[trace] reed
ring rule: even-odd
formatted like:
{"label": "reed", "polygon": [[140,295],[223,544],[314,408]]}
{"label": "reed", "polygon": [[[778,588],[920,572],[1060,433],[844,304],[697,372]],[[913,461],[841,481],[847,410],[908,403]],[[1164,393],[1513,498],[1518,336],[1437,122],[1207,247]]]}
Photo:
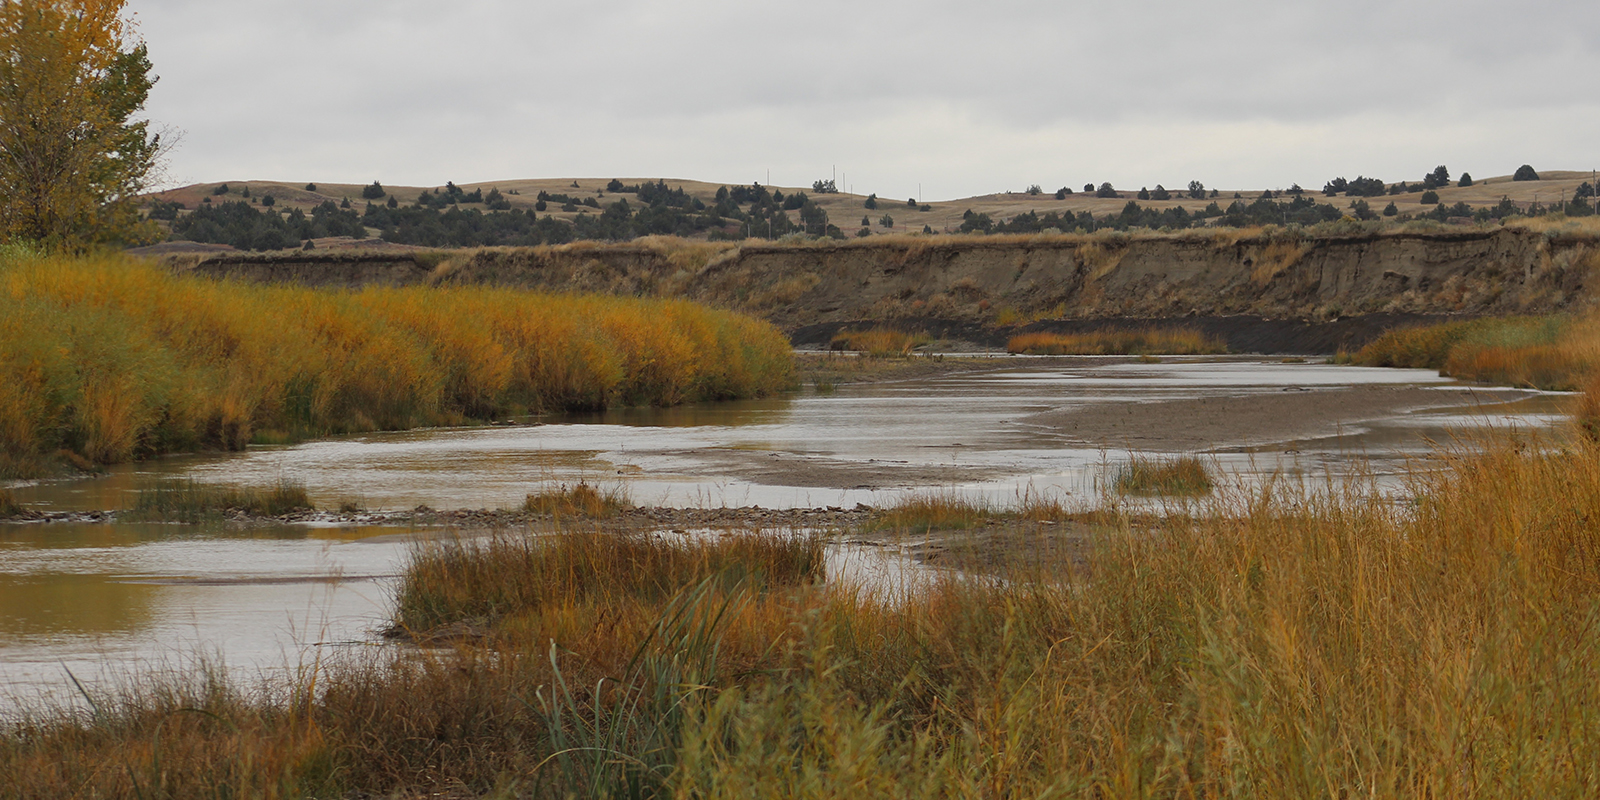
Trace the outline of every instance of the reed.
{"label": "reed", "polygon": [[240,448],[252,441],[286,441],[334,433],[462,423],[518,414],[760,396],[789,387],[792,367],[788,341],[767,323],[683,301],[545,294],[491,288],[383,289],[349,292],[189,278],[124,256],[46,257],[8,249],[0,259],[0,470],[10,473],[38,472],[62,449],[96,463],[114,463],[165,452]]}
{"label": "reed", "polygon": [[1389,331],[1355,354],[1352,361],[1361,365],[1437,369],[1443,375],[1498,384],[1524,386],[1548,390],[1577,390],[1584,386],[1600,364],[1600,319],[1549,316],[1488,318]]}
{"label": "reed", "polygon": [[1194,497],[1211,493],[1214,487],[1210,471],[1204,461],[1195,456],[1180,456],[1171,458],[1135,457],[1117,470],[1113,485],[1114,490],[1121,494],[1141,496],[1161,496]]}
{"label": "reed", "polygon": [[1447,472],[1416,476],[1414,514],[1372,500],[1363,492],[1268,491],[1220,499],[1209,516],[1172,518],[1158,528],[1107,535],[1092,555],[1094,581],[946,582],[895,607],[834,605],[818,624],[811,681],[725,692],[687,729],[673,784],[685,795],[717,797],[811,794],[868,786],[885,795],[1142,797],[1173,796],[1305,797],[1338,795],[1353,786],[1374,797],[1582,795],[1600,776],[1600,715],[1590,711],[1600,687],[1585,677],[1599,666],[1600,567],[1567,555],[1600,548],[1600,535],[1571,512],[1600,499],[1600,469],[1591,445],[1559,453],[1504,442],[1482,452],[1450,454]]}
{"label": "reed", "polygon": [[524,502],[524,510],[533,513],[562,517],[579,517],[596,519],[612,517],[633,505],[624,487],[620,486],[602,490],[586,483],[580,483],[571,487],[563,485],[528,494]]}
{"label": "reed", "polygon": [[1043,332],[1020,334],[1011,338],[1007,344],[1007,352],[1036,355],[1150,355],[1159,354],[1186,355],[1227,353],[1225,342],[1190,329],[1147,328],[1138,330],[1112,330],[1073,334]]}
{"label": "reed", "polygon": [[16,500],[14,495],[10,489],[0,488],[0,519],[8,519],[24,516],[25,510]]}
{"label": "reed", "polygon": [[822,542],[809,536],[734,536],[684,543],[650,535],[594,532],[566,532],[549,536],[498,535],[484,540],[451,539],[419,545],[397,592],[396,624],[403,630],[425,632],[458,622],[503,625],[504,620],[579,605],[601,605],[629,600],[658,604],[712,577],[730,586],[760,589],[807,584],[822,579]]}
{"label": "reed", "polygon": [[867,525],[868,530],[888,530],[915,533],[924,533],[937,529],[965,529],[984,524],[998,515],[997,511],[986,504],[972,500],[950,492],[911,495],[900,500],[873,517]]}
{"label": "reed", "polygon": [[871,357],[888,358],[908,358],[915,349],[931,343],[931,338],[925,333],[913,333],[885,327],[877,327],[863,331],[845,330],[839,332],[832,338],[831,349],[859,352]]}
{"label": "reed", "polygon": [[193,522],[216,517],[228,512],[244,513],[253,516],[279,516],[297,511],[314,510],[304,485],[287,480],[266,488],[233,487],[201,483],[193,480],[170,480],[139,488],[133,510],[126,516],[137,519]]}

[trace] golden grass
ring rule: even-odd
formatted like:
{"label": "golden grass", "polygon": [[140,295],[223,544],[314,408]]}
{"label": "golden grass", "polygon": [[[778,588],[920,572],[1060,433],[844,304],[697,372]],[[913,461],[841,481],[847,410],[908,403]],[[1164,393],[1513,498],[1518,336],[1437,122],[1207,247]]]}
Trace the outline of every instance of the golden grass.
{"label": "golden grass", "polygon": [[1254,265],[1252,269],[1252,280],[1259,285],[1265,285],[1297,264],[1309,251],[1311,247],[1309,242],[1294,240],[1274,240],[1258,248],[1254,254]]}
{"label": "golden grass", "polygon": [[1020,334],[1011,338],[1007,344],[1007,352],[1037,355],[1112,355],[1157,354],[1185,355],[1226,353],[1226,344],[1220,340],[1189,329],[1146,328],[1139,330],[1112,330],[1075,334],[1050,333],[1046,332]]}
{"label": "golden grass", "polygon": [[0,733],[0,770],[22,796],[307,796],[461,794],[724,797],[860,796],[1325,797],[1587,797],[1600,773],[1600,534],[1588,512],[1600,504],[1600,447],[1581,439],[1567,447],[1516,440],[1443,455],[1444,469],[1411,477],[1409,504],[1374,502],[1368,486],[1321,493],[1277,487],[1209,500],[1208,513],[1109,527],[1091,545],[1086,582],[1068,565],[1040,563],[1008,580],[937,581],[888,603],[848,587],[814,586],[816,551],[746,536],[684,545],[597,533],[442,543],[418,550],[407,572],[401,615],[418,630],[456,625],[457,649],[372,658],[321,670],[282,693],[256,698],[215,680],[101,699],[95,716],[40,716]]}
{"label": "golden grass", "polygon": [[1600,319],[1590,318],[1549,317],[1486,318],[1389,331],[1352,356],[1354,362],[1362,365],[1438,369],[1442,375],[1480,381],[1553,390],[1576,390],[1586,385],[1600,364]]}
{"label": "golden grass", "polygon": [[25,513],[25,509],[17,502],[13,493],[10,489],[0,488],[0,519],[5,519],[19,517]]}
{"label": "golden grass", "polygon": [[1508,218],[1504,223],[1505,227],[1523,229],[1535,232],[1548,234],[1594,236],[1600,235],[1600,217],[1595,216],[1581,217],[1568,217],[1563,214],[1552,214],[1535,217],[1520,216]]}
{"label": "golden grass", "polygon": [[612,517],[633,505],[624,488],[619,487],[603,490],[585,483],[580,483],[571,487],[563,485],[528,494],[523,505],[525,511],[561,517],[582,517],[596,519]]}
{"label": "golden grass", "polygon": [[9,254],[0,260],[0,471],[34,472],[49,455],[63,448],[97,463],[114,463],[157,453],[208,448],[236,449],[253,440],[277,441],[331,433],[461,423],[524,413],[758,396],[788,387],[792,367],[787,339],[765,322],[680,301],[546,294],[489,288],[371,289],[355,293],[188,278],[118,255],[72,258]]}
{"label": "golden grass", "polygon": [[1117,471],[1112,485],[1117,493],[1143,496],[1169,496],[1192,497],[1210,494],[1214,487],[1210,471],[1202,459],[1192,456],[1180,456],[1171,458],[1135,457]]}
{"label": "golden grass", "polygon": [[1075,255],[1077,259],[1089,273],[1088,280],[1093,281],[1099,280],[1114,271],[1126,254],[1126,250],[1122,245],[1121,237],[1112,237],[1108,236],[1093,239],[1076,246]]}
{"label": "golden grass", "polygon": [[659,605],[711,578],[727,589],[737,587],[761,591],[809,584],[822,579],[822,543],[814,536],[738,535],[679,541],[646,534],[568,531],[542,536],[503,534],[482,540],[452,539],[418,545],[397,594],[396,625],[418,633],[463,621],[494,625],[503,632],[526,624],[526,620],[550,613],[570,614],[580,606],[597,611],[624,599]]}
{"label": "golden grass", "polygon": [[296,511],[314,510],[304,485],[283,480],[268,488],[242,488],[204,484],[192,480],[182,481],[165,481],[139,489],[130,518],[191,522],[233,511],[256,516],[278,516]]}
{"label": "golden grass", "polygon": [[670,264],[679,269],[691,273],[697,273],[718,259],[738,249],[737,244],[730,242],[710,242],[689,240],[673,236],[647,236],[634,240],[632,244],[648,248],[663,256]]}
{"label": "golden grass", "polygon": [[870,530],[889,530],[913,533],[924,533],[938,529],[965,529],[983,525],[997,516],[998,512],[985,504],[973,501],[951,492],[910,495],[900,500],[874,517],[866,526]]}
{"label": "golden grass", "polygon": [[844,330],[839,332],[831,339],[831,349],[859,352],[872,357],[902,358],[910,356],[915,348],[929,344],[933,340],[925,333],[913,333],[885,327],[877,327],[864,331]]}
{"label": "golden grass", "polygon": [[1569,555],[1597,551],[1600,533],[1569,514],[1600,500],[1600,462],[1594,450],[1535,455],[1509,446],[1455,458],[1448,473],[1421,481],[1414,515],[1347,495],[1237,498],[1236,514],[1174,519],[1154,535],[1121,535],[1096,551],[1088,584],[949,584],[898,609],[853,609],[846,629],[821,632],[834,672],[786,693],[759,688],[722,696],[688,733],[675,778],[704,796],[721,797],[781,784],[791,791],[855,782],[895,794],[936,790],[952,796],[1265,797],[1338,796],[1352,786],[1369,797],[1582,795],[1600,778],[1600,715],[1589,713],[1600,689],[1588,676],[1600,665],[1594,609],[1600,597],[1600,565]]}

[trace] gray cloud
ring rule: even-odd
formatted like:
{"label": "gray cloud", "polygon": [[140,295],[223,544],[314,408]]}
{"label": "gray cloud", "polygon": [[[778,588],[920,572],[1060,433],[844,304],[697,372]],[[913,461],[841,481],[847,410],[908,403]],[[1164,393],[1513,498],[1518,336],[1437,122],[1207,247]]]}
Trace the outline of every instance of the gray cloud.
{"label": "gray cloud", "polygon": [[133,0],[161,82],[151,97],[150,116],[188,131],[171,169],[175,180],[263,178],[432,184],[536,176],[669,176],[733,182],[771,178],[780,184],[806,184],[839,164],[858,191],[908,197],[920,182],[929,198],[1106,180],[1129,186],[1184,183],[1193,178],[1221,186],[1317,185],[1336,174],[1413,178],[1440,162],[1481,175],[1507,173],[1525,160],[1546,168],[1588,168],[1600,118],[1600,8],[1579,2],[1193,2],[1094,3],[818,2],[804,5],[710,0],[589,4],[472,0],[443,4],[406,0],[243,4],[172,0]]}

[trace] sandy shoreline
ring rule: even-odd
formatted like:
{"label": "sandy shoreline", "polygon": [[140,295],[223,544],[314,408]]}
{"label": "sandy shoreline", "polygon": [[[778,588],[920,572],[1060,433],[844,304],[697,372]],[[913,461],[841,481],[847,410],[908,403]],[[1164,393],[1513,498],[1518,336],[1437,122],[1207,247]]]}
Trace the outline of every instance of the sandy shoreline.
{"label": "sandy shoreline", "polygon": [[1041,412],[1020,419],[1021,424],[1042,427],[1095,447],[1166,452],[1213,450],[1333,436],[1360,423],[1426,409],[1497,406],[1536,395],[1528,390],[1492,388],[1429,388],[1382,386],[1362,386],[1336,389],[1306,389],[1295,387],[1281,391],[1139,403],[1094,404],[1086,407]]}

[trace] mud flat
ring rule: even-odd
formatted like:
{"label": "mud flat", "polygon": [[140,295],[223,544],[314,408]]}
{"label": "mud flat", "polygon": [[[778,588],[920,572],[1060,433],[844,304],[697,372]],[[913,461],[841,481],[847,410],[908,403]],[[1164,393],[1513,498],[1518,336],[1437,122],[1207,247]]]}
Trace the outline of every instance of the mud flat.
{"label": "mud flat", "polygon": [[1382,385],[1345,388],[1288,387],[1278,392],[1190,398],[1138,403],[1105,404],[1040,413],[1022,419],[1023,424],[1043,427],[1092,446],[1159,452],[1214,450],[1336,436],[1345,428],[1421,410],[1452,408],[1484,408],[1534,397],[1537,392],[1512,389],[1438,389]]}

